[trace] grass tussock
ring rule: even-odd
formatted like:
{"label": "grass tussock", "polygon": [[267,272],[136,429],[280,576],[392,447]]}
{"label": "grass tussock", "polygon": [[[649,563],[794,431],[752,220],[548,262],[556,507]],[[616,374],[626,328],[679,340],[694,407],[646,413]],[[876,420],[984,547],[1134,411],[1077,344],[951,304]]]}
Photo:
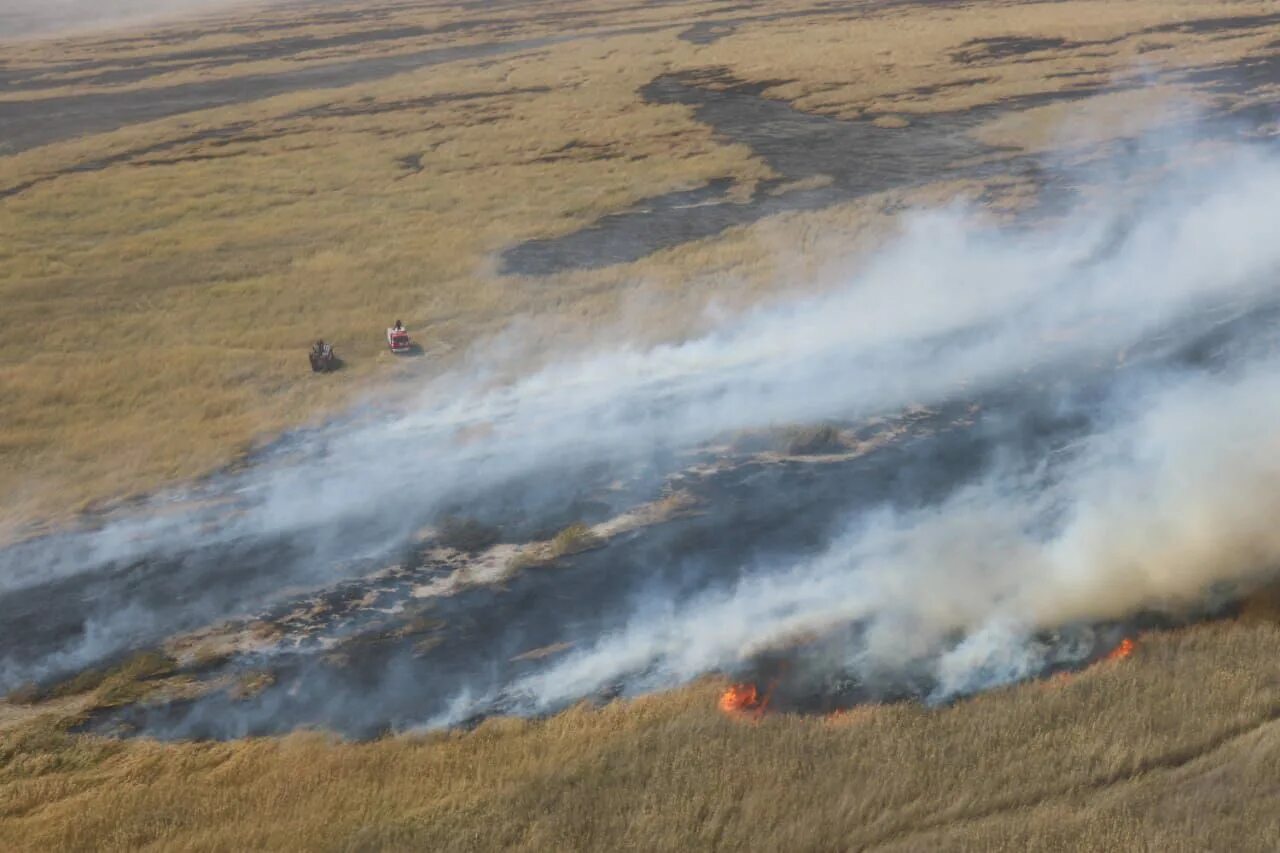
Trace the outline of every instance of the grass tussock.
{"label": "grass tussock", "polygon": [[720,685],[710,682],[597,710],[578,708],[544,721],[492,719],[473,732],[392,737],[366,743],[345,743],[317,733],[221,744],[119,742],[69,735],[43,723],[9,734],[0,745],[0,839],[8,849],[377,849],[772,849],[807,850],[884,845],[891,849],[1203,849],[1264,850],[1280,828],[1273,783],[1280,768],[1280,688],[1274,676],[1280,631],[1275,624],[1235,622],[1143,639],[1132,659],[1102,665],[1058,688],[1032,684],[991,693],[946,709],[885,705],[837,722],[777,715],[754,723],[725,718],[714,709]]}
{"label": "grass tussock", "polygon": [[570,525],[563,529],[551,540],[548,554],[553,559],[571,555],[603,545],[604,539],[598,535],[585,523],[578,522]]}
{"label": "grass tussock", "polygon": [[535,542],[522,547],[510,561],[509,569],[513,571],[540,566],[549,565],[559,559],[603,546],[608,540],[583,522],[576,522],[559,531],[554,537],[544,542]]}

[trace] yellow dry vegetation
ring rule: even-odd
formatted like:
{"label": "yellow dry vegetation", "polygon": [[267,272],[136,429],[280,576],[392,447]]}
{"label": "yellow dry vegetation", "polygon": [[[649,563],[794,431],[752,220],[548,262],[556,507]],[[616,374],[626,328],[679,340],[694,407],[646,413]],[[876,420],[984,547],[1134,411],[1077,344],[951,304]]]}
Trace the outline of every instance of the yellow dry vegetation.
{"label": "yellow dry vegetation", "polygon": [[[320,67],[333,62],[402,55],[419,51],[514,42],[534,50],[541,41],[557,42],[565,38],[608,36],[621,32],[685,27],[724,11],[714,0],[690,0],[644,5],[628,0],[561,0],[548,4],[511,4],[479,14],[474,6],[430,0],[366,2],[359,0],[328,2],[326,10],[308,10],[264,0],[243,0],[243,5],[217,14],[181,15],[135,30],[72,33],[73,38],[20,40],[4,44],[8,69],[40,72],[42,85],[37,89],[16,89],[5,99],[24,100],[106,91],[134,91],[202,81],[228,73],[241,76]],[[773,5],[772,14],[806,10],[804,1],[786,0]],[[265,44],[289,42],[282,57],[261,49]],[[145,77],[126,73],[141,62],[149,66]]]}
{"label": "yellow dry vegetation", "polygon": [[[251,49],[267,32],[227,27],[208,37],[184,23],[148,36],[101,35],[0,45],[0,56],[14,71],[42,71],[66,86],[5,96],[10,100],[145,89],[184,80],[217,81],[318,62],[397,55],[435,45],[557,37],[564,40],[488,58],[455,61],[344,88],[304,91],[166,118],[0,157],[0,193],[31,184],[0,202],[0,484],[7,527],[55,521],[215,469],[273,433],[351,403],[361,389],[398,377],[420,380],[518,318],[534,318],[534,339],[572,339],[623,323],[637,336],[682,335],[708,301],[739,307],[782,288],[813,285],[812,275],[890,228],[892,206],[982,189],[955,183],[899,191],[822,211],[787,214],[619,266],[540,279],[497,275],[495,253],[522,240],[567,234],[647,197],[729,177],[740,195],[773,172],[751,149],[718,136],[685,105],[646,103],[641,88],[662,73],[715,68],[741,80],[781,80],[765,94],[843,117],[882,114],[879,124],[909,124],[914,113],[953,110],[1076,86],[1082,77],[1134,73],[1136,54],[1146,69],[1189,67],[1257,54],[1268,30],[1248,27],[1228,39],[1178,21],[1265,13],[1265,2],[1118,2],[853,5],[844,11],[791,2],[758,14],[711,4],[559,4],[508,8],[489,20],[441,3],[335,4],[335,11],[372,16],[343,24],[285,6],[252,19],[274,38],[330,39],[360,29],[392,32],[381,41],[335,44],[287,59],[258,57]],[[1049,130],[1090,111],[1087,101],[1034,109],[974,131],[993,142],[1031,150],[1045,145]],[[397,316],[407,321],[428,358],[399,364],[382,351],[382,329]],[[82,65],[105,59],[112,70],[154,60],[169,76],[95,84]],[[321,379],[309,374],[304,350],[317,336],[333,340],[348,368]],[[1030,55],[970,56],[976,39],[1060,38]],[[1115,105],[1100,95],[1100,121],[1183,88],[1176,79]],[[732,32],[707,45],[679,37],[690,24],[732,23]],[[244,48],[243,62],[211,63],[199,51]],[[197,58],[174,59],[175,43]]]}
{"label": "yellow dry vegetation", "polygon": [[[398,316],[407,322],[434,360],[500,328],[508,318],[593,301],[583,289],[497,281],[488,270],[490,254],[512,239],[575,228],[655,190],[694,186],[723,173],[761,173],[742,149],[716,144],[677,107],[635,108],[626,81],[585,107],[575,106],[571,91],[493,99],[484,90],[544,84],[549,70],[531,62],[526,74],[504,82],[501,71],[477,71],[473,80],[413,81],[380,92],[385,99],[480,91],[471,107],[452,104],[349,126],[320,118],[299,119],[271,130],[280,141],[220,152],[229,159],[176,162],[163,168],[115,169],[43,185],[6,201],[0,211],[4,338],[0,342],[0,378],[8,391],[0,402],[0,450],[7,493],[47,511],[53,494],[77,508],[87,500],[196,474],[224,460],[253,437],[331,407],[371,374],[388,371],[391,359],[382,354],[381,330]],[[351,367],[337,382],[317,382],[306,372],[305,347],[316,336],[334,340]],[[602,137],[622,153],[616,158],[557,164],[538,161],[550,151]],[[431,173],[407,174],[398,159],[430,151]],[[208,122],[244,120],[245,109],[209,113]],[[134,144],[138,131],[121,131],[123,147]]]}
{"label": "yellow dry vegetation", "polygon": [[[1275,13],[1263,0],[1074,0],[1070,3],[850,4],[846,10],[790,1],[759,10],[709,3],[559,2],[505,7],[481,24],[474,9],[426,2],[324,4],[332,12],[379,13],[358,27],[406,30],[401,36],[218,65],[188,58],[146,78],[96,84],[78,63],[160,61],[178,39],[184,51],[250,47],[265,37],[254,29],[183,35],[186,24],[127,38],[104,35],[0,45],[5,70],[46,72],[50,88],[4,95],[6,100],[144,90],[460,44],[565,36],[494,58],[464,59],[348,87],[295,93],[168,118],[0,158],[0,196],[0,220],[0,486],[3,524],[49,521],[213,470],[272,433],[329,413],[388,381],[420,382],[517,318],[532,318],[533,349],[608,333],[648,339],[688,333],[708,302],[740,308],[789,288],[818,287],[894,229],[893,210],[981,194],[989,187],[962,180],[896,190],[819,211],[787,213],[614,267],[541,278],[497,275],[495,254],[523,240],[571,233],[647,197],[728,177],[742,199],[756,182],[777,177],[750,149],[717,136],[685,106],[645,103],[639,89],[662,73],[714,69],[809,110],[907,132],[920,114],[957,111],[1150,73],[1153,85],[999,115],[972,133],[1013,153],[1104,141],[1152,119],[1178,120],[1209,95],[1169,70],[1209,67],[1275,51],[1275,25],[1221,33],[1184,22]],[[346,743],[318,733],[205,745],[67,735],[66,720],[95,703],[132,700],[143,687],[119,672],[33,707],[0,703],[0,849],[763,849],[1067,849],[1272,850],[1280,833],[1280,638],[1274,602],[1254,605],[1255,618],[1143,639],[1135,656],[1058,686],[1027,684],[933,711],[909,705],[874,708],[834,721],[777,716],[747,725],[715,713],[716,683],[537,721],[492,720],[475,731]],[[286,4],[253,18],[282,37],[339,38],[355,25],[315,19]],[[427,359],[399,363],[382,351],[382,327],[400,316],[427,350]],[[317,335],[335,342],[348,367],[333,376],[311,376],[304,350]],[[732,22],[732,32],[704,45],[679,37],[688,25]],[[1020,177],[993,177],[1014,207],[1028,192]],[[990,40],[1039,40],[1005,55]]]}
{"label": "yellow dry vegetation", "polygon": [[9,850],[354,850],[358,849],[447,850],[789,850],[872,849],[917,850],[1135,849],[1264,851],[1280,834],[1280,684],[1274,662],[1280,650],[1280,628],[1268,621],[1236,621],[1141,638],[1133,658],[1100,664],[1065,684],[1030,683],[932,711],[915,705],[882,706],[835,719],[767,716],[757,723],[725,718],[714,709],[721,684],[712,682],[593,710],[582,706],[543,721],[490,720],[473,732],[399,736],[350,744],[316,732],[219,744],[108,740],[68,735],[50,721],[9,729],[0,745],[0,846]]}
{"label": "yellow dry vegetation", "polygon": [[[781,81],[767,91],[806,110],[855,117],[865,114],[931,112],[966,109],[1030,95],[1128,79],[1146,79],[1156,88],[1162,72],[1239,61],[1242,57],[1270,54],[1274,40],[1273,4],[1263,1],[1226,2],[1139,0],[1076,0],[1066,3],[1005,1],[913,9],[843,20],[782,22],[748,28],[707,48],[699,57],[708,64],[725,63],[744,79]],[[1255,28],[1231,32],[1225,42],[1217,27],[1190,27],[1187,22],[1251,17],[1260,21]]]}

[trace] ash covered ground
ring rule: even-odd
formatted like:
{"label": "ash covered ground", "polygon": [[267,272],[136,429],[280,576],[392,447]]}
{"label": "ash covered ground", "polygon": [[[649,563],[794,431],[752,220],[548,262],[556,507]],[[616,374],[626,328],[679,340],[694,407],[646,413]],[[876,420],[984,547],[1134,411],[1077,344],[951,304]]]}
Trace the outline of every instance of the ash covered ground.
{"label": "ash covered ground", "polygon": [[317,726],[359,737],[412,728],[467,725],[492,714],[548,714],[574,703],[663,689],[714,671],[769,684],[776,710],[823,713],[878,701],[947,702],[993,686],[1088,665],[1136,631],[1226,612],[1240,594],[1268,580],[1280,542],[1270,523],[1280,471],[1254,451],[1277,426],[1278,226],[1263,211],[1280,176],[1270,150],[1244,147],[1196,173],[1167,175],[1154,191],[1039,229],[976,227],[964,211],[923,216],[873,262],[821,294],[764,306],[679,344],[576,352],[512,382],[477,369],[441,378],[403,405],[282,439],[244,467],[94,529],[27,542],[0,553],[0,675],[5,689],[53,690],[78,674],[154,649],[167,659],[143,694],[88,711],[83,727],[100,733],[226,739]]}

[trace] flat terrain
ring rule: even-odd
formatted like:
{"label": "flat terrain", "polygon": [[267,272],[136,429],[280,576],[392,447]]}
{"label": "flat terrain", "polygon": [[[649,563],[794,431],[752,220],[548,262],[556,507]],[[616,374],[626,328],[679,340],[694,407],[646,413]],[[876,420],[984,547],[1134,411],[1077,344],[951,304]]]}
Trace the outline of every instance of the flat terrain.
{"label": "flat terrain", "polygon": [[725,718],[713,709],[719,686],[710,684],[593,711],[571,711],[546,721],[492,720],[470,734],[391,738],[365,743],[342,743],[314,734],[213,744],[86,739],[29,726],[0,746],[0,837],[9,849],[497,849],[1026,850],[1270,850],[1274,845],[1280,801],[1280,693],[1274,661],[1280,635],[1274,623],[1240,622],[1143,640],[1131,659],[1098,666],[1066,684],[1032,683],[936,712],[905,705],[867,708],[836,718],[767,717],[758,723]]}
{"label": "flat terrain", "polygon": [[[1065,450],[1095,426],[1063,415],[1038,378],[878,420],[769,428],[628,466],[549,456],[503,479],[484,469],[484,413],[458,415],[478,436],[345,431],[346,421],[424,387],[443,392],[488,359],[523,372],[576,347],[678,341],[777,297],[832,289],[901,227],[902,212],[969,201],[990,219],[1033,229],[1091,202],[1118,161],[1139,160],[1153,140],[1193,138],[1195,154],[1280,135],[1280,15],[1272,2],[1179,0],[1030,2],[438,2],[330,0],[230,7],[137,28],[0,42],[0,542],[0,631],[0,849],[1071,849],[1270,850],[1280,833],[1280,608],[1274,587],[1181,626],[1138,613],[1087,625],[1088,644],[1057,677],[1045,666],[1012,685],[928,706],[929,684],[830,691],[821,707],[783,694],[759,720],[719,713],[723,677],[670,679],[677,689],[610,701],[651,689],[645,669],[572,693],[596,701],[561,710],[468,693],[479,672],[502,686],[548,673],[593,636],[607,638],[657,616],[634,609],[655,584],[677,603],[742,582],[754,565],[810,555],[853,513],[942,504],[1011,446],[1034,462]],[[361,512],[324,490],[277,527],[236,526],[257,491],[291,485],[292,458],[348,474],[369,434],[405,456],[375,473],[416,472],[459,492],[443,519],[433,506],[390,519],[377,489]],[[1260,300],[1169,326],[1089,367],[1088,382],[1121,385],[1128,369],[1232,363],[1232,347],[1276,350],[1276,303]],[[547,431],[594,415],[587,387],[534,401]],[[423,351],[401,360],[386,353],[381,330],[400,317]],[[343,368],[313,376],[304,355],[317,336],[335,342]],[[157,549],[132,548],[130,520],[156,521]],[[432,464],[416,458],[473,441],[481,451]],[[166,538],[165,513],[208,536]],[[1102,659],[1121,635],[1137,641],[1132,657]]]}
{"label": "flat terrain", "polygon": [[[1069,159],[1103,155],[1108,141],[1157,121],[1176,126],[1200,109],[1259,127],[1276,84],[1275,11],[1268,2],[1135,2],[1117,3],[886,3],[733,5],[519,4],[482,10],[426,3],[291,4],[199,23],[0,46],[0,320],[0,485],[9,526],[58,519],[210,471],[277,431],[349,402],[367,383],[444,368],[516,317],[538,317],[545,334],[584,334],[628,305],[637,327],[676,335],[707,299],[737,305],[810,278],[779,246],[803,246],[801,265],[855,250],[911,198],[981,197],[996,209],[1026,206],[1043,170],[1027,156],[1065,145]],[[381,348],[381,329],[400,316],[426,348],[426,362],[395,366]],[[320,381],[306,372],[305,348],[319,336],[335,341],[348,369]],[[661,298],[635,300],[637,287]]]}

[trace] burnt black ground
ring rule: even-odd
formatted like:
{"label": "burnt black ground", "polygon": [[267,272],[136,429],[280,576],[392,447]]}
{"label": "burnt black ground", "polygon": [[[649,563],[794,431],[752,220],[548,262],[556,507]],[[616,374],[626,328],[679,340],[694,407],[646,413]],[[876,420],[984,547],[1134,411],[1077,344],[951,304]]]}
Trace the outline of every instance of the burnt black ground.
{"label": "burnt black ground", "polygon": [[[627,536],[600,549],[560,561],[558,565],[522,571],[499,589],[477,588],[431,602],[421,614],[440,623],[431,648],[415,654],[418,636],[343,643],[341,663],[333,664],[318,646],[281,657],[235,659],[226,665],[235,672],[261,665],[278,673],[278,682],[254,698],[239,703],[223,692],[189,705],[129,709],[97,723],[108,728],[121,723],[166,736],[219,737],[286,731],[302,724],[318,724],[358,736],[421,723],[447,710],[449,702],[466,690],[500,692],[503,684],[544,664],[512,659],[532,649],[602,636],[620,626],[645,599],[654,596],[675,600],[736,581],[751,567],[789,560],[821,548],[843,516],[855,506],[890,501],[907,504],[938,499],[983,464],[983,439],[944,432],[923,435],[851,463],[747,465],[709,478],[695,488],[705,501],[701,513]],[[398,594],[406,595],[413,581],[406,577]],[[417,579],[429,577],[433,568],[427,565]]]}
{"label": "burnt black ground", "polygon": [[[690,486],[703,499],[703,513],[628,535],[605,547],[516,575],[501,588],[477,588],[414,606],[402,617],[349,606],[375,588],[385,609],[408,600],[413,586],[444,572],[407,541],[392,542],[393,555],[361,560],[362,551],[387,533],[359,518],[347,529],[302,532],[298,537],[250,539],[88,571],[0,594],[0,660],[48,661],[51,681],[156,643],[173,633],[225,619],[285,620],[298,604],[322,598],[329,614],[285,651],[237,656],[199,672],[203,679],[269,669],[277,680],[257,696],[237,701],[221,690],[193,702],[109,711],[91,721],[93,730],[141,731],[168,737],[231,737],[318,724],[361,736],[429,721],[465,689],[500,694],[488,711],[503,711],[500,686],[547,663],[512,658],[530,649],[601,636],[635,612],[636,603],[654,595],[676,598],[730,585],[756,567],[793,560],[823,548],[842,519],[883,505],[912,506],[938,501],[983,471],[993,451],[1012,449],[1029,464],[1089,429],[1088,419],[1059,417],[1063,395],[1103,393],[1118,376],[1107,374],[1076,387],[1074,379],[1039,376],[981,400],[958,400],[898,442],[850,462],[745,462]],[[973,156],[1009,154],[978,146],[964,131],[998,112],[1097,93],[1089,87],[961,113],[916,116],[905,129],[806,114],[764,95],[767,83],[736,81],[714,71],[708,75],[658,78],[642,94],[653,102],[684,104],[728,141],[745,143],[781,175],[744,204],[727,201],[728,178],[685,193],[657,197],[567,237],[516,246],[504,257],[509,271],[538,274],[623,262],[785,210],[815,209],[889,188],[984,173],[954,165]],[[9,152],[159,117],[301,90],[372,80],[428,64],[549,47],[557,41],[539,39],[426,50],[263,75],[150,90],[0,104],[0,122]],[[1273,313],[1225,314],[1203,317],[1148,353],[1148,362],[1170,361],[1195,369],[1215,369],[1230,361],[1236,348],[1275,343]],[[624,507],[592,498],[606,475],[580,476],[571,499],[559,492],[534,502],[540,511],[515,517],[488,495],[460,496],[459,511],[480,503],[509,539],[538,538],[576,519],[599,520]],[[1260,59],[1243,66],[1206,67],[1188,72],[1191,80],[1224,91],[1249,90],[1280,79],[1276,61]],[[1033,54],[1039,45],[995,43],[971,46],[976,67],[1000,51]],[[134,614],[126,636],[105,643],[93,633],[120,613]],[[783,182],[830,175],[828,187],[771,195]],[[631,501],[653,498],[666,468],[632,487]],[[1011,155],[988,169],[1036,171],[1037,160]],[[375,583],[363,576],[401,559],[403,572]],[[981,404],[982,417],[967,425],[957,415],[973,401]],[[923,692],[928,685],[885,686],[886,695]],[[1245,117],[1254,126],[1275,118],[1264,106]],[[431,621],[421,633],[400,632],[411,618]],[[226,131],[230,140],[254,130],[238,124]],[[338,642],[336,649],[321,646],[319,636]],[[1126,364],[1144,363],[1138,352]]]}
{"label": "burnt black ground", "polygon": [[517,51],[543,48],[573,37],[525,39],[483,44],[432,48],[392,56],[308,66],[293,70],[135,90],[51,97],[32,100],[0,100],[0,154],[12,154],[57,141],[115,130],[127,126],[175,115],[259,100],[293,92],[340,87],[378,80],[400,73],[447,62],[496,56]]}
{"label": "burnt black ground", "polygon": [[[906,127],[879,127],[873,114],[852,121],[808,113],[767,95],[769,87],[785,81],[739,81],[720,68],[708,72],[660,77],[641,92],[650,103],[689,105],[697,120],[710,126],[727,143],[746,145],[780,177],[758,183],[747,203],[732,198],[733,180],[716,179],[699,188],[653,196],[564,236],[528,241],[508,249],[502,256],[502,270],[509,274],[541,276],[636,261],[659,250],[710,237],[788,211],[817,210],[894,189],[926,185],[937,181],[1011,176],[1029,180],[1037,190],[1039,210],[1024,212],[1024,217],[1062,210],[1073,195],[1072,188],[1040,158],[979,143],[968,131],[1000,115],[1054,103],[1082,100],[1100,94],[1143,86],[1141,82],[1084,85],[960,111],[912,114]],[[1200,68],[1186,72],[1185,78],[1219,93],[1242,93],[1280,81],[1280,51],[1274,57],[1237,65]],[[1207,135],[1239,136],[1269,125],[1279,114],[1272,105],[1236,112],[1219,110],[1196,128]],[[815,178],[827,180],[823,187],[789,190],[786,185]],[[977,77],[960,85],[980,85],[984,78]]]}
{"label": "burnt black ground", "polygon": [[[749,83],[732,79],[722,70],[703,74],[660,77],[641,92],[649,103],[689,105],[697,120],[710,126],[728,142],[746,145],[781,177],[761,183],[748,203],[729,200],[732,180],[714,180],[701,188],[651,197],[636,204],[634,209],[607,216],[587,228],[559,238],[530,241],[508,250],[502,258],[505,272],[538,276],[634,261],[660,249],[703,238],[789,210],[817,209],[893,188],[909,187],[963,174],[955,163],[993,152],[964,133],[988,116],[982,112],[917,116],[907,128],[881,128],[869,119],[850,121],[806,113],[761,94],[778,80]],[[831,178],[829,186],[785,192],[785,184],[817,177]]]}
{"label": "burnt black ground", "polygon": [[[523,697],[509,693],[506,686],[557,661],[556,653],[541,659],[517,659],[531,650],[565,643],[570,652],[616,632],[653,602],[678,602],[713,590],[727,590],[748,575],[776,570],[823,551],[850,520],[885,507],[906,510],[934,505],[989,471],[994,458],[1050,483],[1077,439],[1095,430],[1104,399],[1122,392],[1127,379],[1153,370],[1218,371],[1280,343],[1280,304],[1246,310],[1226,306],[1190,317],[1131,351],[1123,367],[1064,374],[1060,365],[1032,373],[1006,388],[862,431],[864,439],[887,427],[906,427],[901,438],[854,459],[824,460],[704,457],[723,464],[715,473],[677,476],[667,484],[690,489],[699,499],[697,512],[622,536],[602,548],[522,571],[496,587],[474,587],[444,598],[413,599],[412,588],[452,568],[426,557],[374,582],[350,578],[320,593],[285,601],[255,616],[294,638],[273,651],[238,654],[197,673],[203,680],[270,671],[275,681],[247,699],[220,687],[197,699],[106,710],[88,720],[88,729],[106,733],[221,739],[319,726],[359,738],[412,727],[452,713],[457,699],[470,696],[474,720],[493,713],[528,713]],[[929,698],[935,686],[924,673],[910,667],[862,681],[822,665],[821,649],[783,649],[743,663],[735,675],[775,685],[778,710],[824,712],[868,701]],[[1124,624],[1066,626],[1042,639],[1048,649],[1071,649],[1046,663],[1046,672],[1084,664],[1104,653],[1136,625],[1162,625],[1163,615],[1138,615]],[[579,698],[601,699],[645,689],[647,673],[642,667],[599,693]],[[637,501],[656,498],[658,486],[652,480],[627,497]],[[837,643],[859,627],[851,624],[834,638]],[[608,516],[611,506],[594,507],[596,517]]]}
{"label": "burnt black ground", "polygon": [[[998,391],[952,401],[930,415],[906,418],[907,435],[854,460],[765,462],[739,456],[702,459],[725,466],[709,477],[689,477],[686,460],[670,454],[651,457],[642,467],[603,460],[536,474],[495,488],[457,492],[452,506],[424,510],[416,522],[436,521],[441,514],[466,515],[497,528],[503,542],[541,541],[575,520],[596,523],[658,496],[664,486],[688,488],[701,500],[698,513],[626,535],[606,547],[519,573],[500,586],[467,589],[449,598],[413,600],[412,588],[457,567],[430,557],[402,529],[381,524],[376,508],[341,525],[239,539],[97,566],[75,562],[75,536],[31,543],[0,553],[6,584],[0,595],[0,689],[11,690],[34,673],[49,685],[87,666],[101,666],[181,632],[227,620],[260,620],[279,627],[285,640],[277,652],[241,654],[200,672],[202,679],[271,669],[277,682],[254,698],[236,702],[220,691],[191,704],[150,709],[126,708],[93,722],[109,728],[125,721],[151,734],[226,737],[319,723],[358,735],[430,720],[467,689],[499,696],[491,710],[502,710],[501,685],[545,663],[511,660],[528,650],[558,643],[588,643],[623,624],[644,600],[682,600],[700,591],[727,588],[749,572],[788,564],[825,548],[844,521],[885,506],[909,508],[935,503],[987,470],[994,453],[1031,468],[1090,431],[1104,400],[1132,376],[1176,367],[1180,371],[1217,371],[1277,346],[1280,305],[1249,300],[1200,307],[1127,353],[1122,368],[1109,356],[1083,375],[1075,365],[1051,364]],[[297,455],[324,458],[326,434],[302,433],[263,450],[253,465],[269,465]],[[222,498],[233,473],[205,484],[203,499]],[[66,571],[44,575],[61,547]],[[419,618],[431,620],[426,635],[410,627]],[[298,610],[315,610],[315,618],[298,622]],[[392,566],[399,568],[375,580],[370,573]],[[212,513],[239,511],[234,500]],[[1104,241],[1091,264],[1111,251]],[[627,488],[608,487],[621,477]]]}

